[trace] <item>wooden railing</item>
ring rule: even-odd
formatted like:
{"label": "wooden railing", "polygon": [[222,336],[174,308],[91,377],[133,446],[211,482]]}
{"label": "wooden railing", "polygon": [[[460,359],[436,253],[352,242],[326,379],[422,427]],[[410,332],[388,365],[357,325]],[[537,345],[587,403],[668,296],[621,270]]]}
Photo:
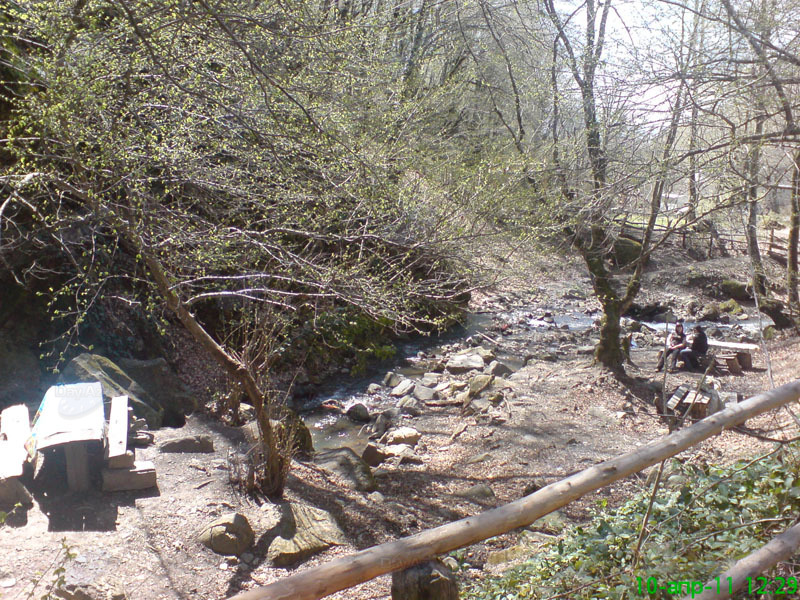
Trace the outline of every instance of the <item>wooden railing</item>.
{"label": "wooden railing", "polygon": [[750,418],[800,399],[800,379],[729,407],[686,428],[631,452],[594,466],[543,488],[525,497],[500,507],[398,540],[378,545],[303,571],[262,587],[238,594],[229,600],[315,600],[382,575],[406,568],[429,559],[527,525],[585,495],[675,455],[728,428],[741,424]]}
{"label": "wooden railing", "polygon": [[768,248],[767,253],[768,255],[782,264],[786,265],[788,261],[788,240],[776,235],[774,230],[770,230],[770,234],[767,247]]}

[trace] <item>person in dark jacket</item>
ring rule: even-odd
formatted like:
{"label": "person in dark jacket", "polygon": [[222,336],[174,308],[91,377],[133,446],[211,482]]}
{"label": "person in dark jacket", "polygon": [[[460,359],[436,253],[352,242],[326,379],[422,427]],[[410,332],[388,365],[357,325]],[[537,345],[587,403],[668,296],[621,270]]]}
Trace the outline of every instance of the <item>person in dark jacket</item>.
{"label": "person in dark jacket", "polygon": [[675,330],[668,336],[666,352],[662,351],[659,355],[658,364],[655,370],[661,371],[666,360],[670,371],[674,371],[680,351],[687,348],[686,337],[684,330],[683,323],[679,320],[675,326]]}
{"label": "person in dark jacket", "polygon": [[708,342],[707,337],[701,326],[698,325],[693,328],[693,334],[690,347],[680,351],[680,358],[688,369],[693,370],[698,370],[700,366],[699,358],[707,353],[708,349]]}

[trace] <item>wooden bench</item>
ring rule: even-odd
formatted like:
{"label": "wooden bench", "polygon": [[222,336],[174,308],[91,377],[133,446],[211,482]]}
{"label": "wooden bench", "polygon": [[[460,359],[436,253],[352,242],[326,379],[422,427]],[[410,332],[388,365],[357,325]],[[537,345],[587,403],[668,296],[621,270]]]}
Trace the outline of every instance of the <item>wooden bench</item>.
{"label": "wooden bench", "polygon": [[112,398],[109,415],[107,435],[107,458],[110,460],[125,455],[127,450],[128,426],[129,417],[128,412],[128,396],[118,396]]}
{"label": "wooden bench", "polygon": [[29,438],[31,433],[28,410],[26,406],[21,404],[6,408],[0,415],[0,479],[21,476],[23,472],[23,466],[28,456],[25,445]]}
{"label": "wooden bench", "polygon": [[708,344],[710,349],[716,349],[720,350],[724,353],[717,356],[720,358],[723,356],[734,355],[739,367],[743,370],[748,370],[752,369],[752,354],[760,349],[760,346],[756,344],[728,342],[708,339]]}

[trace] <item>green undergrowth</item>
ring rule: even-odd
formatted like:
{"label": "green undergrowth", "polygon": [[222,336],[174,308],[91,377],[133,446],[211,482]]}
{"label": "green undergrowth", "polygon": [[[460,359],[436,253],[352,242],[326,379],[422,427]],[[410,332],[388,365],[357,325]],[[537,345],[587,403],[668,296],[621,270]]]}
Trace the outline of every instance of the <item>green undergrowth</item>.
{"label": "green undergrowth", "polygon": [[[799,446],[793,443],[759,458],[727,467],[684,465],[675,459],[667,467],[655,498],[646,534],[636,561],[634,556],[644,516],[652,494],[652,488],[644,490],[619,507],[599,506],[590,522],[570,527],[555,541],[535,550],[528,561],[497,578],[488,578],[469,587],[463,597],[470,599],[514,600],[555,598],[586,599],[617,599],[643,597],[663,599],[688,595],[669,593],[670,582],[705,582],[727,570],[735,561],[752,552],[794,523],[800,509],[800,488],[797,484]],[[647,594],[647,580],[654,577],[662,590]],[[785,563],[772,576],[796,576]]]}

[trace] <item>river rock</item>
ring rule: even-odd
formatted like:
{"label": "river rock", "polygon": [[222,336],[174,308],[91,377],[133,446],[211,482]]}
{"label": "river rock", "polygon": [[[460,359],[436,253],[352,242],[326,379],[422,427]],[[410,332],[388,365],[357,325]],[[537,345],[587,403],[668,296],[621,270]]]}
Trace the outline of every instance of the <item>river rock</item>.
{"label": "river rock", "polygon": [[396,397],[401,397],[412,393],[415,387],[415,383],[409,379],[404,379],[391,390],[390,395]]}
{"label": "river rock", "polygon": [[419,382],[423,385],[427,387],[431,387],[435,388],[438,384],[440,380],[440,375],[437,373],[425,373]]}
{"label": "river rock", "polygon": [[401,376],[389,370],[386,374],[383,379],[383,384],[384,386],[392,388],[398,385],[403,379]]}
{"label": "river rock", "polygon": [[725,279],[719,283],[719,288],[721,292],[730,298],[740,301],[747,301],[752,300],[751,288],[745,283],[730,279]]}
{"label": "river rock", "polygon": [[255,537],[254,533],[246,517],[239,513],[229,513],[222,516],[205,527],[200,534],[199,541],[217,553],[227,555],[240,555],[253,544]]}
{"label": "river rock", "polygon": [[507,365],[499,361],[495,360],[490,362],[485,372],[490,375],[501,377],[512,374],[513,370]]}
{"label": "river rock", "polygon": [[417,399],[424,402],[433,400],[438,397],[438,393],[434,389],[425,386],[421,384],[417,384],[414,388],[413,392],[413,396]]}
{"label": "river rock", "polygon": [[474,414],[483,414],[489,412],[492,406],[489,400],[481,397],[475,398],[470,398],[467,392],[461,394],[467,398],[462,404],[463,409],[465,414],[469,415]]}
{"label": "river rock", "polygon": [[369,442],[362,453],[361,457],[368,466],[373,467],[378,466],[390,456],[384,449],[383,447],[373,442]]}
{"label": "river rock", "polygon": [[391,426],[392,422],[392,418],[385,411],[378,415],[371,427],[372,431],[371,438],[381,438]]}
{"label": "river rock", "polygon": [[477,354],[467,354],[465,355],[455,355],[449,358],[446,364],[446,367],[450,372],[455,374],[467,372],[471,370],[481,370],[484,366],[484,360]]}
{"label": "river rock", "polygon": [[67,384],[89,382],[100,382],[102,386],[103,398],[105,403],[110,403],[113,396],[127,395],[129,399],[129,404],[133,409],[135,416],[145,418],[150,429],[157,429],[162,425],[164,414],[164,408],[140,385],[130,377],[116,364],[108,358],[96,354],[83,353],[70,361],[67,365],[59,378],[60,383]]}
{"label": "river rock", "polygon": [[454,492],[454,495],[463,498],[479,500],[487,500],[495,498],[495,495],[493,491],[488,485],[482,483],[473,485],[463,490]]}
{"label": "river rock", "polygon": [[374,395],[375,394],[379,394],[382,390],[383,389],[381,385],[376,383],[370,383],[367,388],[367,393]]}
{"label": "river rock", "polygon": [[273,565],[281,567],[294,564],[334,545],[342,545],[346,543],[345,536],[330,513],[321,509],[305,504],[294,502],[285,502],[281,508],[282,515],[277,534],[270,544],[266,555]]}
{"label": "river rock", "polygon": [[558,362],[558,357],[556,353],[551,350],[538,350],[530,354],[525,357],[525,364],[528,365],[532,361],[554,362]]}
{"label": "river rock", "polygon": [[714,322],[719,320],[721,315],[721,311],[720,304],[716,302],[711,302],[702,309],[698,318],[698,320],[703,321],[709,321]]}
{"label": "river rock", "polygon": [[360,457],[350,448],[344,447],[317,453],[313,460],[314,463],[336,474],[347,482],[348,487],[360,491],[369,492],[376,489],[376,484],[368,463]]}
{"label": "river rock", "polygon": [[369,422],[371,418],[369,411],[365,405],[360,403],[356,403],[349,407],[346,412],[346,416],[352,420],[356,422]]}
{"label": "river rock", "polygon": [[397,407],[400,408],[402,413],[414,417],[419,416],[422,412],[422,407],[419,401],[411,396],[406,396],[398,401]]}
{"label": "river rock", "polygon": [[10,512],[19,503],[23,508],[28,509],[33,506],[33,499],[31,495],[15,476],[14,478],[0,479],[0,510]]}
{"label": "river rock", "polygon": [[163,453],[210,453],[214,452],[214,445],[213,438],[208,435],[193,435],[165,441],[159,445],[159,451]]}
{"label": "river rock", "polygon": [[489,552],[485,563],[491,566],[496,566],[529,556],[532,552],[532,550],[522,545],[516,545],[505,549]]}
{"label": "river rock", "polygon": [[401,427],[386,433],[384,442],[388,445],[406,444],[414,447],[421,437],[421,433],[412,427]]}
{"label": "river rock", "polygon": [[487,364],[496,359],[495,353],[491,350],[481,346],[479,346],[463,352],[471,354],[477,354],[483,359],[485,364]]}
{"label": "river rock", "polygon": [[406,569],[392,573],[391,600],[458,600],[459,596],[458,586],[453,572],[439,560],[435,559],[414,566]]}
{"label": "river rock", "polygon": [[483,391],[491,385],[494,379],[494,375],[480,374],[471,378],[469,384],[469,396],[472,398],[479,396]]}

